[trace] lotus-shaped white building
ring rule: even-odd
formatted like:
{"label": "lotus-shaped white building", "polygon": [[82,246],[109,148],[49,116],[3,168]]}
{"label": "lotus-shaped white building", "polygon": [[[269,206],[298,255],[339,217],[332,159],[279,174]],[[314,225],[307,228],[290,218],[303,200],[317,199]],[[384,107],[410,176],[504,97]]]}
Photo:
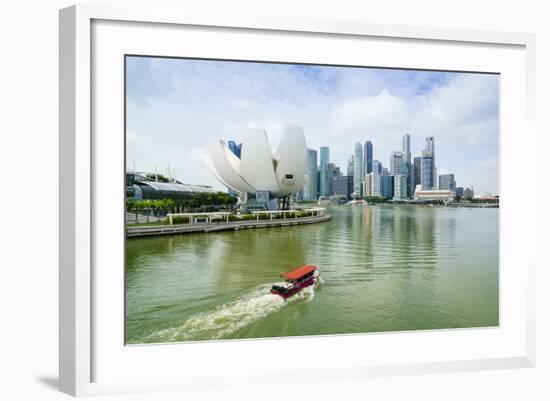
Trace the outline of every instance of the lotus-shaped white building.
{"label": "lotus-shaped white building", "polygon": [[232,190],[243,193],[247,193],[254,196],[258,193],[268,191],[271,197],[284,198],[299,191],[304,185],[307,160],[307,151],[304,133],[300,126],[285,126],[285,128],[276,152],[273,154],[266,132],[262,129],[248,129],[243,137],[240,158],[231,151],[223,140],[218,141],[209,145],[209,160],[207,157],[207,164],[219,181]]}

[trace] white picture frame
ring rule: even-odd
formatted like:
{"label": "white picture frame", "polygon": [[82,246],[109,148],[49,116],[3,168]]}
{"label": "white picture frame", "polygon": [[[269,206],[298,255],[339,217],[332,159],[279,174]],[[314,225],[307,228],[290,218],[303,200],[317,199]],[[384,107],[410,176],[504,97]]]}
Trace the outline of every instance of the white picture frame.
{"label": "white picture frame", "polygon": [[[173,27],[199,27],[204,30],[215,29],[229,29],[236,31],[277,33],[340,38],[344,40],[367,38],[435,44],[442,49],[446,46],[473,48],[487,46],[511,50],[512,56],[525,76],[514,81],[520,93],[519,109],[504,108],[522,131],[521,167],[534,171],[535,136],[533,129],[534,93],[534,36],[530,34],[367,24],[355,22],[279,19],[230,19],[218,16],[188,15],[180,10],[169,11],[153,8],[117,8],[79,5],[60,10],[60,328],[60,390],[72,395],[86,395],[140,391],[157,391],[171,389],[201,389],[211,386],[244,385],[245,381],[234,380],[222,367],[210,366],[208,376],[198,368],[183,380],[176,377],[133,380],[111,374],[104,381],[98,369],[102,364],[96,363],[97,353],[107,353],[104,338],[118,335],[104,318],[94,300],[94,290],[105,283],[105,277],[94,273],[95,263],[108,255],[98,256],[94,238],[100,228],[97,199],[93,195],[98,189],[96,157],[106,143],[95,141],[92,126],[97,124],[94,106],[92,78],[98,66],[94,56],[104,41],[93,41],[94,25],[101,21],[139,23],[133,27],[139,31],[146,23],[169,29]],[[523,275],[516,280],[505,281],[503,285],[518,286],[518,291],[509,299],[506,291],[501,293],[501,305],[518,304],[517,317],[522,321],[513,324],[513,340],[503,340],[502,347],[489,352],[429,361],[418,359],[412,354],[403,360],[372,357],[375,361],[339,360],[336,352],[330,352],[341,346],[342,336],[312,337],[298,340],[301,346],[324,346],[327,351],[328,365],[315,365],[316,361],[300,370],[302,380],[348,377],[361,378],[375,376],[535,366],[534,312],[534,259],[528,256],[533,243],[535,209],[526,207],[526,195],[511,193],[501,203],[501,214],[526,231],[508,260],[517,261]],[[455,341],[460,336],[475,344],[478,333],[499,342],[498,331],[508,330],[506,324],[490,333],[479,333],[475,330],[451,331],[401,335],[402,340],[392,334],[378,334],[374,336],[347,336],[344,341],[358,346],[368,341],[410,341],[415,343]],[[211,358],[221,351],[230,355],[249,349],[258,355],[276,351],[279,346],[295,346],[296,340],[281,339],[275,340],[206,343],[195,349],[188,347],[189,363],[208,346],[212,349]],[[122,341],[117,340],[120,354],[134,361],[168,361],[172,346],[144,347],[137,351],[126,352]],[[247,371],[256,381],[269,383],[283,379],[293,380],[291,371],[256,371]],[[514,180],[521,173],[501,168],[501,184]],[[501,252],[507,252],[515,238],[512,233],[502,238]],[[453,69],[471,71],[475,63],[464,62]],[[110,38],[115,46],[127,40],[119,34]],[[521,216],[512,215],[510,207],[512,203],[521,209]],[[536,188],[531,175],[523,184]],[[113,153],[101,153],[106,159],[119,157]],[[443,60],[441,65],[434,65],[434,69],[445,68]],[[107,361],[117,367],[117,359]],[[115,29],[131,29],[127,26]]]}

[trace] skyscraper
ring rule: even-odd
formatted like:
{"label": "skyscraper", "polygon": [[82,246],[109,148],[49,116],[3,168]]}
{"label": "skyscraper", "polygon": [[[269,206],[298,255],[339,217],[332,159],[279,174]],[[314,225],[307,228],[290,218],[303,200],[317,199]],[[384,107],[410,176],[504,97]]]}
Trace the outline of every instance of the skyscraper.
{"label": "skyscraper", "polygon": [[435,182],[434,177],[435,171],[434,160],[433,156],[432,151],[428,150],[424,150],[422,153],[421,166],[421,184],[422,190],[430,190],[435,188]]}
{"label": "skyscraper", "polygon": [[347,176],[353,176],[354,174],[354,156],[353,154],[349,160],[348,158],[347,167]]}
{"label": "skyscraper", "polygon": [[[242,143],[237,144],[235,141],[229,139],[228,143],[228,147],[231,152],[240,159],[241,155]],[[234,197],[236,197],[238,193],[233,190],[229,188],[228,189],[228,194]]]}
{"label": "skyscraper", "polygon": [[432,188],[437,188],[437,171],[435,155],[435,141],[434,137],[427,137],[426,139],[425,150],[431,152],[432,164],[432,176],[433,174],[432,183]]}
{"label": "skyscraper", "polygon": [[329,151],[329,147],[324,146],[320,148],[320,196],[325,196],[325,197],[329,196],[329,179],[333,179],[328,173],[328,166],[330,159]]}
{"label": "skyscraper", "polygon": [[382,175],[378,174],[374,173],[371,173],[372,177],[372,196],[382,197]]}
{"label": "skyscraper", "polygon": [[410,168],[411,164],[407,162],[403,161],[401,164],[400,169],[400,175],[405,177],[405,191],[402,192],[401,195],[402,198],[408,198],[411,196],[410,187],[411,187],[410,182],[410,175],[411,177]]}
{"label": "skyscraper", "polygon": [[228,143],[228,148],[240,159],[241,157],[242,143],[237,144],[235,141],[229,140]]}
{"label": "skyscraper", "polygon": [[407,198],[406,192],[407,188],[407,175],[403,174],[400,174],[393,176],[394,180],[394,192],[393,199],[396,200],[403,200]]}
{"label": "skyscraper", "polygon": [[412,163],[410,147],[410,134],[405,134],[402,138],[402,145],[403,161],[407,166],[407,195],[408,197],[412,196],[413,190],[413,178]]}
{"label": "skyscraper", "polygon": [[410,142],[410,138],[409,134],[405,134],[402,138],[402,145],[403,161],[410,163],[411,161]]}
{"label": "skyscraper", "polygon": [[372,172],[376,174],[382,174],[382,164],[380,161],[376,160],[374,160],[373,163],[373,168]]}
{"label": "skyscraper", "polygon": [[399,151],[395,151],[391,153],[390,164],[390,175],[394,176],[400,174],[400,170],[403,159],[403,153]]}
{"label": "skyscraper", "polygon": [[384,198],[389,199],[393,198],[394,192],[394,177],[389,175],[384,175],[382,176],[381,177],[381,194]]}
{"label": "skyscraper", "polygon": [[320,184],[321,180],[320,177],[320,168],[321,167],[317,166],[317,170],[316,177],[317,175],[316,186],[316,196],[319,197],[320,195]]}
{"label": "skyscraper", "polygon": [[414,195],[415,190],[417,185],[421,185],[421,157],[414,157],[413,176],[413,181],[412,194]]}
{"label": "skyscraper", "polygon": [[354,191],[359,197],[363,196],[362,191],[362,181],[364,177],[363,171],[363,147],[358,141],[355,146],[354,159]]}
{"label": "skyscraper", "polygon": [[307,149],[307,160],[306,175],[308,176],[303,190],[303,199],[312,201],[317,199],[317,151],[313,149]]}
{"label": "skyscraper", "polygon": [[373,173],[369,173],[365,175],[363,193],[366,198],[367,197],[372,196],[372,183]]}
{"label": "skyscraper", "polygon": [[373,146],[371,142],[372,141],[366,141],[364,145],[364,152],[363,175],[367,174],[372,172],[373,164]]}
{"label": "skyscraper", "polygon": [[421,181],[422,189],[424,190],[437,189],[437,175],[435,163],[435,146],[434,137],[427,137],[426,140],[425,148],[422,153],[421,168]]}
{"label": "skyscraper", "polygon": [[328,187],[328,194],[325,196],[329,196],[333,195],[333,179],[336,174],[336,165],[333,163],[328,163],[327,167]]}
{"label": "skyscraper", "polygon": [[434,137],[426,137],[425,151],[426,150],[428,150],[432,152],[433,153],[435,153],[435,148]]}

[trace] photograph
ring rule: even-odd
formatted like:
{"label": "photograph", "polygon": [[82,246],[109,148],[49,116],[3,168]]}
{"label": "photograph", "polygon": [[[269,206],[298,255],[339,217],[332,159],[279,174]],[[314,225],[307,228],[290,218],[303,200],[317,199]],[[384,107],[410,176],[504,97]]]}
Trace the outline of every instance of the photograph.
{"label": "photograph", "polygon": [[124,215],[125,234],[125,341],[127,345],[187,342],[500,327],[499,282],[499,183],[500,75],[496,73],[392,68],[373,65],[328,65],[262,60],[234,60],[124,55],[125,160]]}

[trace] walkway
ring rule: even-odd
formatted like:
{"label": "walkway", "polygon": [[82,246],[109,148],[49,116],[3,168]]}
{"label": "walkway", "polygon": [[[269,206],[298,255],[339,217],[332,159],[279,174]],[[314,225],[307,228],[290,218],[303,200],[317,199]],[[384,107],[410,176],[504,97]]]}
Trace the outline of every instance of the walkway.
{"label": "walkway", "polygon": [[290,226],[317,223],[327,221],[331,219],[331,215],[326,214],[321,216],[303,217],[297,219],[293,218],[270,220],[262,220],[258,221],[252,220],[222,223],[203,223],[171,225],[127,227],[126,232],[127,238],[176,234],[197,233],[202,233],[231,230],[236,231],[244,229],[249,229]]}

